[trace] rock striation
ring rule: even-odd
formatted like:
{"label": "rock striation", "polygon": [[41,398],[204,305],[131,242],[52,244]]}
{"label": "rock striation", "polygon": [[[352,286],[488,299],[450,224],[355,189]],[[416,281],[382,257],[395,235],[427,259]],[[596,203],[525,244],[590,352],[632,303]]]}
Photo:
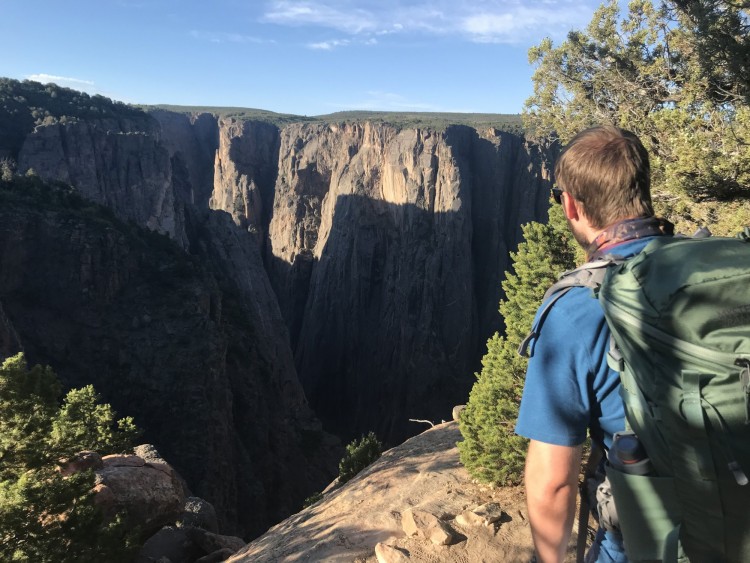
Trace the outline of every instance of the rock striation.
{"label": "rock striation", "polygon": [[[0,208],[0,302],[7,329],[31,361],[51,365],[69,388],[92,384],[121,415],[132,415],[146,436],[187,481],[195,494],[210,501],[216,507],[222,530],[251,537],[298,508],[305,497],[330,479],[339,456],[307,404],[294,374],[290,351],[277,341],[272,349],[265,344],[284,326],[279,313],[262,309],[272,301],[273,290],[250,275],[245,281],[259,297],[248,305],[239,289],[210,269],[210,261],[201,259],[201,252],[217,255],[208,236],[193,257],[186,254],[167,238],[120,222],[99,209],[51,205],[43,191],[39,197],[4,197]],[[233,223],[226,214],[190,218],[190,232],[222,232],[207,221]],[[245,245],[256,261],[255,273],[263,272],[256,246]]]}
{"label": "rock striation", "polygon": [[373,430],[389,443],[397,443],[417,430],[408,420],[449,418],[452,406],[467,396],[487,338],[500,327],[496,308],[501,296],[499,281],[509,265],[508,251],[519,243],[521,223],[544,216],[549,185],[542,155],[517,137],[493,130],[481,131],[458,125],[441,132],[415,129],[400,131],[386,125],[363,124],[291,124],[281,131],[278,175],[268,237],[267,267],[291,335],[298,373],[315,411],[333,431],[348,438]]}
{"label": "rock striation", "polygon": [[[37,119],[14,112],[0,114],[0,154],[17,158],[19,174],[30,170],[45,180],[66,182],[88,199],[112,210],[109,217],[81,209],[62,212],[39,202],[21,206],[0,205],[0,350],[25,350],[30,361],[51,364],[70,386],[92,383],[121,414],[130,414],[197,493],[215,506],[221,527],[249,538],[297,508],[304,498],[333,476],[340,448],[320,424],[347,441],[371,430],[392,446],[421,429],[412,419],[439,421],[468,396],[488,337],[502,326],[497,309],[502,275],[521,236],[520,224],[545,217],[549,186],[548,155],[513,134],[458,125],[441,130],[396,127],[382,123],[293,123],[282,126],[260,121],[158,110],[147,113],[119,104],[98,113],[83,93],[72,101],[88,113],[59,117],[65,89],[34,93],[35,113],[48,103],[52,117]],[[167,236],[134,234],[139,226]]]}
{"label": "rock striation", "polygon": [[25,140],[18,156],[18,168],[22,171],[32,170],[43,179],[61,181],[73,186],[88,199],[111,208],[119,216],[175,238],[179,238],[181,221],[172,183],[172,170],[168,152],[158,141],[158,125],[152,120],[140,120],[133,122],[124,120],[80,121],[74,120],[35,127]]}

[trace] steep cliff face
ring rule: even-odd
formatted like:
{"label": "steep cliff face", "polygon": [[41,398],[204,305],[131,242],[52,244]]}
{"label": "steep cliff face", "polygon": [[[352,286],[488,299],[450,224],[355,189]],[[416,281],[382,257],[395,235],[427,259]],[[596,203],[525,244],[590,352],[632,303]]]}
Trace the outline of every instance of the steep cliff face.
{"label": "steep cliff face", "polygon": [[[159,111],[147,114],[115,107],[106,110],[118,118],[55,119],[15,121],[16,113],[0,114],[0,124],[14,135],[0,135],[0,154],[17,155],[20,173],[30,168],[43,178],[65,181],[91,200],[108,206],[116,216],[168,235],[185,251],[186,273],[155,289],[148,284],[161,279],[162,266],[149,253],[160,237],[134,246],[114,231],[92,232],[90,224],[41,210],[7,211],[0,246],[0,346],[4,352],[22,344],[33,360],[50,364],[73,384],[93,383],[124,414],[132,414],[200,495],[214,503],[231,529],[249,536],[298,507],[298,502],[331,476],[329,441],[307,406],[305,396],[327,427],[347,439],[372,430],[391,445],[423,428],[408,419],[446,419],[453,405],[466,400],[488,337],[502,325],[497,310],[502,272],[509,267],[508,253],[520,240],[520,223],[545,217],[549,183],[544,156],[516,135],[455,125],[444,130],[402,129],[382,124],[294,124],[281,127],[261,122]],[[77,97],[71,107],[89,107],[92,101]]]}
{"label": "steep cliff face", "polygon": [[[187,224],[190,237],[200,248],[192,258],[165,238],[113,220],[91,208],[49,206],[44,200],[10,195],[0,186],[0,342],[9,354],[22,347],[30,361],[51,364],[69,387],[91,383],[123,415],[133,415],[148,441],[154,443],[187,480],[194,493],[214,502],[225,530],[251,537],[300,507],[302,499],[329,480],[335,463],[330,442],[308,406],[282,341],[269,346],[269,337],[284,324],[276,308],[267,305],[274,300],[254,244],[242,240],[227,214],[189,215]],[[225,277],[211,273],[210,257],[216,260],[241,260],[257,301],[248,304],[242,292]]]}
{"label": "steep cliff face", "polygon": [[156,110],[149,114],[156,119],[160,128],[159,138],[163,146],[168,150],[171,162],[173,186],[178,200],[195,206],[200,209],[205,209],[212,194],[214,170],[213,165],[214,156],[219,145],[219,130],[216,118],[212,114],[204,113],[193,116],[166,111]]}
{"label": "steep cliff face", "polygon": [[298,372],[314,409],[335,432],[348,437],[373,429],[388,441],[397,442],[418,429],[408,419],[447,417],[451,407],[466,398],[487,337],[499,326],[496,310],[500,295],[499,276],[508,265],[508,250],[518,244],[520,223],[543,217],[548,191],[542,161],[519,138],[493,131],[480,134],[472,128],[457,126],[442,132],[396,129],[366,123],[351,125],[296,125],[282,129],[277,183],[269,233],[268,269],[290,329]]}
{"label": "steep cliff face", "polygon": [[152,120],[135,122],[103,120],[99,121],[70,121],[37,126],[25,139],[18,157],[18,167],[20,171],[32,170],[42,178],[62,181],[74,186],[86,197],[97,203],[108,206],[120,216],[180,240],[182,218],[181,210],[177,208],[172,181],[172,170],[168,151],[157,141],[158,125]]}
{"label": "steep cliff face", "polygon": [[213,192],[208,206],[230,213],[237,225],[259,235],[257,239],[259,243],[263,240],[266,226],[269,220],[278,165],[279,132],[276,127],[268,123],[228,119],[219,121],[219,143],[214,162]]}

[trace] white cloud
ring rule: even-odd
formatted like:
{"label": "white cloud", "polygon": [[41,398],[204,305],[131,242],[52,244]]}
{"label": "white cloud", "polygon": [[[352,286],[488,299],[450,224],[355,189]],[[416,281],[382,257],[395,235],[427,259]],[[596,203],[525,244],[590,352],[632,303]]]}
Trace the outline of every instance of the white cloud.
{"label": "white cloud", "polygon": [[94,86],[94,82],[92,81],[43,73],[26,75],[26,79],[39,82],[45,84],[50,83],[54,83],[60,86],[81,89],[87,89],[84,87],[89,87]]}
{"label": "white cloud", "polygon": [[314,43],[308,44],[308,48],[319,50],[332,50],[337,47],[348,46],[351,42],[345,39],[343,40],[332,40]]}
{"label": "white cloud", "polygon": [[544,35],[556,35],[579,25],[592,14],[586,10],[582,10],[580,6],[571,6],[565,11],[546,9],[518,7],[511,12],[503,13],[497,13],[487,12],[474,14],[461,20],[461,28],[473,41],[480,42],[505,43],[519,42],[526,38],[534,35],[537,30],[545,31]]}
{"label": "white cloud", "polygon": [[275,43],[275,41],[252,36],[235,33],[219,32],[210,32],[193,30],[189,33],[193,38],[219,44],[223,43],[246,44],[262,44]]}
{"label": "white cloud", "polygon": [[368,10],[344,6],[340,7],[334,6],[320,2],[310,1],[294,2],[287,0],[272,0],[270,9],[264,14],[263,19],[268,22],[286,25],[314,25],[337,30],[352,34],[357,34],[363,32],[375,32],[377,28],[377,17]]}
{"label": "white cloud", "polygon": [[536,2],[527,2],[520,0],[433,0],[408,3],[398,0],[266,0],[263,21],[280,25],[331,29],[354,36],[369,37],[402,34],[420,34],[458,37],[476,42],[535,42],[545,36],[561,36],[572,28],[585,26],[600,0],[540,0]]}

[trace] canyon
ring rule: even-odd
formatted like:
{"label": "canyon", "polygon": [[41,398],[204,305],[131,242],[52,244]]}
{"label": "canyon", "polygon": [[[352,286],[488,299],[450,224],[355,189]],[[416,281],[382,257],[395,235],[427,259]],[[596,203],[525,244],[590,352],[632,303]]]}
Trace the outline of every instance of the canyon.
{"label": "canyon", "polygon": [[0,114],[0,130],[22,132],[0,136],[0,156],[15,160],[17,174],[72,186],[75,193],[106,211],[82,213],[89,203],[55,207],[22,196],[0,200],[0,343],[4,354],[23,349],[31,362],[51,365],[69,387],[90,383],[123,415],[130,415],[200,496],[215,504],[223,529],[249,539],[300,508],[305,497],[334,478],[343,443],[373,430],[386,445],[396,445],[424,428],[411,420],[449,419],[452,406],[466,401],[489,336],[503,327],[497,308],[502,292],[500,283],[521,236],[520,224],[545,218],[550,184],[549,155],[519,136],[496,129],[456,124],[443,127],[405,127],[373,120],[347,121],[303,120],[282,123],[210,113],[131,108],[107,105],[107,115],[72,115],[29,121],[20,113]]}

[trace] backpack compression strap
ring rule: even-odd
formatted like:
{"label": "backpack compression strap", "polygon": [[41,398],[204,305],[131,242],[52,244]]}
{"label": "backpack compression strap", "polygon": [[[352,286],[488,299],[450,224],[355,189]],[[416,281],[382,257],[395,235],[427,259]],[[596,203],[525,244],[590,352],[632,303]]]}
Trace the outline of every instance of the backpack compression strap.
{"label": "backpack compression strap", "polygon": [[597,290],[601,285],[608,267],[625,262],[623,257],[612,255],[606,255],[592,262],[588,262],[577,268],[563,273],[558,280],[546,292],[543,299],[544,305],[531,331],[524,339],[518,349],[518,354],[525,357],[529,357],[528,350],[530,344],[538,335],[542,325],[553,305],[564,295],[574,287],[586,287]]}

